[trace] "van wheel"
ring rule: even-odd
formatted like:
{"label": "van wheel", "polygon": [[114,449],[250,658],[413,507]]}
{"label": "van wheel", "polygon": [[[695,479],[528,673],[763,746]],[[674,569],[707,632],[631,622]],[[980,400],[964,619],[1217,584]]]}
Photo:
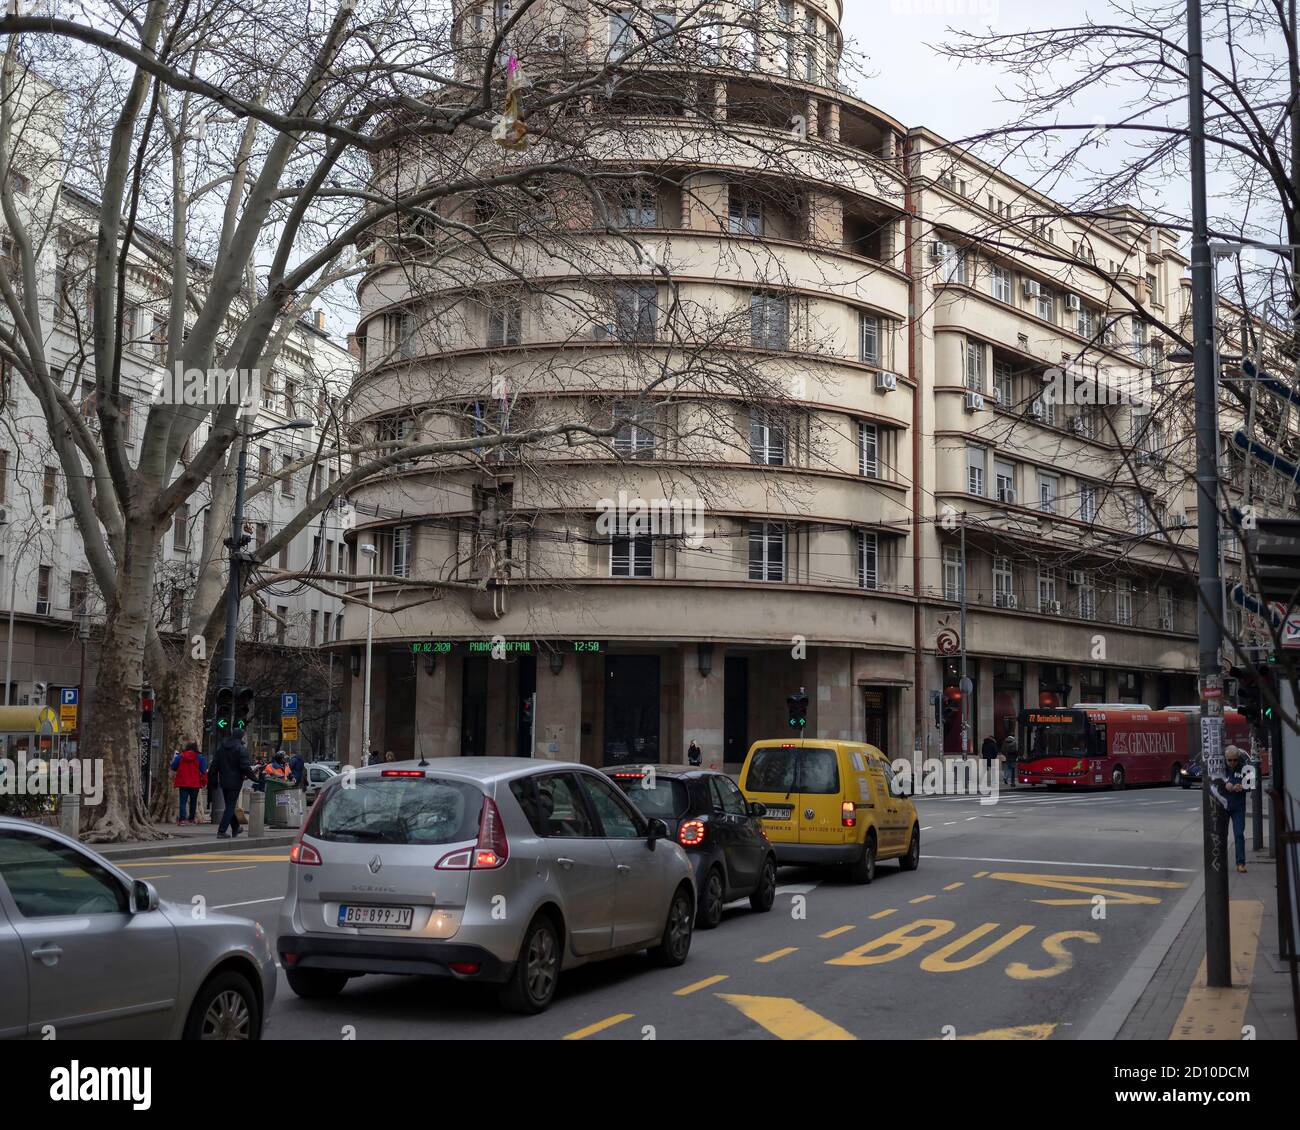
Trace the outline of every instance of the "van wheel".
{"label": "van wheel", "polygon": [[776,889],[776,867],[774,858],[770,854],[764,862],[759,885],[749,897],[750,904],[752,909],[759,912],[766,912],[771,910],[774,904]]}
{"label": "van wheel", "polygon": [[561,961],[561,946],[555,926],[545,914],[540,914],[530,924],[521,945],[520,953],[510,978],[500,989],[500,1002],[509,1011],[527,1015],[540,1013],[549,1006],[556,990]]}
{"label": "van wheel", "polygon": [[862,853],[858,861],[849,868],[850,881],[861,884],[870,884],[875,877],[876,869],[876,840],[874,832],[870,832],[864,844]]}
{"label": "van wheel", "polygon": [[1172,787],[1183,783],[1183,779],[1181,771],[1181,766],[1175,763],[1172,769],[1170,783]]}
{"label": "van wheel", "polygon": [[685,887],[679,887],[672,900],[664,930],[660,943],[649,950],[651,958],[659,965],[672,968],[682,965],[688,956],[691,942],[693,918],[690,893]]}
{"label": "van wheel", "polygon": [[260,1008],[252,985],[244,975],[232,970],[213,977],[203,984],[196,996],[187,1018],[183,1034],[184,1040],[260,1040],[262,1027]]}
{"label": "van wheel", "polygon": [[717,867],[712,867],[706,878],[695,920],[695,928],[700,929],[712,929],[717,927],[721,921],[724,901],[724,884],[721,869]]}
{"label": "van wheel", "polygon": [[919,829],[914,826],[911,835],[908,851],[899,861],[900,870],[907,871],[913,871],[918,868],[920,855],[919,840]]}
{"label": "van wheel", "polygon": [[1117,791],[1125,789],[1125,778],[1123,769],[1119,766],[1115,766],[1112,770],[1111,777],[1111,788]]}
{"label": "van wheel", "polygon": [[324,970],[308,969],[304,970],[286,970],[286,977],[291,990],[298,996],[305,999],[321,999],[337,996],[344,988],[349,978],[346,973]]}

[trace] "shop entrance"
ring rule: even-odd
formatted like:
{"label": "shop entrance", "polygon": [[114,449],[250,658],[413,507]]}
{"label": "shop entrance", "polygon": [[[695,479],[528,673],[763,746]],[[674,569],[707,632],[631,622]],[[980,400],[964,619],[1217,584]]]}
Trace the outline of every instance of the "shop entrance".
{"label": "shop entrance", "polygon": [[659,656],[608,656],[605,661],[604,734],[603,765],[654,763],[659,762],[660,662]]}

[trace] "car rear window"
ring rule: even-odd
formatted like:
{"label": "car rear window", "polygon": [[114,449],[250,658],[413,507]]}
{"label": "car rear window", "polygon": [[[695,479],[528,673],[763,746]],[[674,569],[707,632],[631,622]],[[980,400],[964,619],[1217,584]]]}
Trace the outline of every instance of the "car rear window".
{"label": "car rear window", "polygon": [[646,788],[647,777],[612,773],[612,777],[626,795],[645,816],[670,820],[679,818],[685,814],[689,806],[688,792],[683,781],[658,775],[653,778],[653,787]]}
{"label": "car rear window", "polygon": [[482,792],[470,783],[442,778],[358,776],[352,789],[336,785],[326,791],[314,814],[305,834],[325,841],[403,844],[448,844],[476,838],[484,797]]}
{"label": "car rear window", "polygon": [[761,747],[752,757],[744,786],[748,791],[763,792],[838,793],[839,787],[837,758],[832,748]]}

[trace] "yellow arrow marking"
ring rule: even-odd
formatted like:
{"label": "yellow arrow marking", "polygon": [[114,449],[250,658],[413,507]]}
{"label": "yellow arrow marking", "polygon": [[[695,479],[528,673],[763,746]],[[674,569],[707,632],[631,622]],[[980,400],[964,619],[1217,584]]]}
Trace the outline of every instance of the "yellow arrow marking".
{"label": "yellow arrow marking", "polygon": [[791,998],[770,997],[727,994],[715,994],[720,998],[739,1010],[746,1016],[782,1040],[856,1040],[850,1032]]}
{"label": "yellow arrow marking", "polygon": [[[1182,889],[1188,885],[1184,882],[1149,879],[1127,879],[1098,876],[1069,876],[1020,873],[994,872],[989,878],[1058,890],[1080,892],[1090,896],[1103,895],[1116,905],[1153,905],[1163,900],[1153,895],[1142,894],[1128,888]],[[1042,905],[1066,906],[1091,904],[1092,897],[1082,898],[1032,899]]]}
{"label": "yellow arrow marking", "polygon": [[[979,1033],[957,1036],[958,1040],[1047,1040],[1057,1027],[1057,1023],[1043,1023],[1045,1024],[1026,1025],[986,1030]],[[932,1037],[933,1040],[941,1037]]]}

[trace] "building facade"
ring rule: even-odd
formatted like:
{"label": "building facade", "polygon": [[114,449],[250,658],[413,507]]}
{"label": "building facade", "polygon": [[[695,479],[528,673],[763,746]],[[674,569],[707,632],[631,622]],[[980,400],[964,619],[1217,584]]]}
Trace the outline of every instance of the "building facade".
{"label": "building facade", "polygon": [[[720,6],[723,27],[687,35],[670,13],[542,5],[514,30],[510,50],[537,74],[649,59],[580,107],[582,151],[595,169],[607,151],[614,190],[567,191],[561,177],[534,211],[486,189],[440,197],[424,230],[376,241],[359,291],[357,423],[364,439],[467,440],[571,421],[605,434],[471,448],[421,462],[357,491],[357,544],[376,572],[370,746],[399,754],[518,754],[603,763],[682,760],[693,739],[709,764],[735,766],[752,741],[788,732],[785,696],[807,688],[810,734],[868,740],[892,755],[955,753],[1014,732],[1021,708],[1077,702],[1195,702],[1195,590],[1189,370],[1170,363],[1160,325],[1185,325],[1190,293],[1176,234],[1123,207],[1084,219],[925,129],[909,127],[847,92],[837,80],[840,5],[760,2]],[[350,654],[345,755],[355,761],[362,747],[366,611],[348,607],[340,646]],[[510,9],[461,7],[454,35],[470,75]],[[447,152],[376,163],[376,177],[410,189],[447,175]],[[504,155],[487,147],[454,158],[486,183]],[[532,159],[545,160],[578,135],[551,121]]]}

